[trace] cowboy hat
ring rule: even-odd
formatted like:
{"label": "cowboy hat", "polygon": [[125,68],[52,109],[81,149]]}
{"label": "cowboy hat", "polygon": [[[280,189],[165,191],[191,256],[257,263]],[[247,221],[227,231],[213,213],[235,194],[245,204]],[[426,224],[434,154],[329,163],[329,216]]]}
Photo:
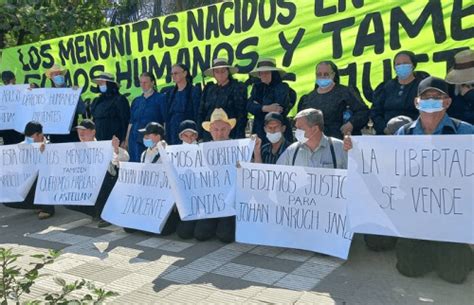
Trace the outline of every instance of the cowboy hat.
{"label": "cowboy hat", "polygon": [[102,72],[99,76],[93,79],[92,78],[92,82],[97,83],[97,81],[105,81],[115,83],[118,85],[118,84],[115,80],[115,78],[113,74],[105,72]]}
{"label": "cowboy hat", "polygon": [[276,67],[276,63],[275,59],[271,58],[260,58],[257,63],[256,68],[252,71],[249,74],[254,77],[259,77],[259,72],[275,71],[279,72],[281,77],[287,73],[282,69]]}
{"label": "cowboy hat", "polygon": [[234,74],[238,72],[238,68],[236,67],[231,66],[228,64],[228,60],[224,58],[217,58],[213,60],[213,62],[212,67],[204,71],[204,75],[209,77],[213,77],[213,70],[215,69],[222,68],[226,68],[229,70],[230,74]]}
{"label": "cowboy hat", "polygon": [[217,108],[212,112],[211,116],[210,121],[206,121],[202,123],[202,126],[204,130],[209,132],[211,124],[215,122],[216,121],[223,121],[227,123],[231,126],[231,129],[235,127],[236,123],[236,119],[229,119],[225,111],[221,108]]}
{"label": "cowboy hat", "polygon": [[446,82],[453,84],[461,84],[474,82],[474,50],[467,49],[457,53],[454,57],[455,61],[454,67],[451,70],[446,77]]}
{"label": "cowboy hat", "polygon": [[67,69],[66,68],[61,66],[57,64],[53,64],[53,65],[50,69],[46,70],[45,74],[47,78],[51,79],[51,74],[55,72],[60,72],[61,75],[65,75],[67,71]]}

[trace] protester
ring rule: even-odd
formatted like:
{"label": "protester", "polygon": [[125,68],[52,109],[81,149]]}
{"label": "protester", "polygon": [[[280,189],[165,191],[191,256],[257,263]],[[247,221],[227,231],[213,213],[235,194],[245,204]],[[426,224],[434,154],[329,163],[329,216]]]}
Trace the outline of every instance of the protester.
{"label": "protester", "polygon": [[[165,137],[165,131],[162,125],[156,122],[149,122],[145,128],[139,130],[143,137],[143,142],[147,148],[142,154],[140,158],[140,162],[149,164],[153,163],[161,163],[160,154],[158,149],[158,145]],[[160,235],[164,236],[174,233],[179,222],[180,221],[178,212],[174,207],[166,222],[160,234]],[[125,231],[129,233],[140,231],[135,229],[128,228],[124,228]]]}
{"label": "protester", "polygon": [[[364,234],[364,240],[367,246],[370,250],[378,252],[383,251],[391,250],[395,248],[398,238],[390,236],[384,236],[369,234]],[[384,129],[384,135],[392,135],[396,134],[400,127],[401,127],[414,121],[409,117],[401,115],[389,120],[386,127]],[[346,139],[343,141],[347,141]]]}
{"label": "protester", "polygon": [[369,113],[368,108],[362,100],[359,93],[351,87],[348,87],[340,84],[340,79],[337,66],[331,61],[322,61],[316,65],[316,85],[314,90],[300,99],[298,109],[299,111],[310,108],[318,109],[322,111],[325,123],[324,130],[326,135],[332,137],[342,139],[344,135],[348,134],[361,135],[360,130],[367,124]]}
{"label": "protester", "polygon": [[[451,283],[464,283],[472,267],[472,251],[469,245],[460,243],[422,240],[399,238],[395,247],[397,260],[396,267],[401,274],[410,277],[417,277],[422,276],[435,270],[439,277]],[[448,84],[442,79],[435,77],[428,77],[420,82],[417,91],[417,96],[414,101],[415,106],[419,111],[419,116],[414,122],[404,125],[397,131],[397,135],[432,135],[463,134],[474,134],[474,127],[468,123],[449,117],[446,112],[452,102],[448,94]],[[348,136],[344,141],[344,150],[352,149],[352,142]]]}
{"label": "protester", "polygon": [[[55,63],[50,69],[46,70],[45,74],[48,79],[50,79],[53,85],[53,88],[66,88],[65,76],[67,72],[67,69]],[[79,140],[76,133],[74,129],[71,129],[69,134],[59,135],[49,135],[51,143],[57,143],[78,142]],[[80,115],[84,118],[86,118],[86,106],[81,97],[78,102],[72,123],[72,126],[76,126],[79,120]],[[79,90],[77,86],[71,87],[75,90]]]}
{"label": "protester", "polygon": [[262,142],[260,138],[257,138],[255,146],[254,155],[254,162],[256,163],[275,164],[279,158],[291,143],[283,136],[286,130],[285,121],[283,117],[280,113],[272,112],[266,114],[264,124],[265,124],[264,129],[266,137],[269,142],[262,146]]}
{"label": "protester", "polygon": [[[9,130],[0,130],[0,138],[1,138],[4,145],[8,145],[20,143],[22,141],[23,137],[21,133],[11,129]],[[15,85],[16,83],[16,78],[13,72],[9,71],[3,71],[1,75],[2,81],[5,86],[10,85]]]}
{"label": "protester", "polygon": [[[125,162],[129,161],[129,155],[126,150],[119,147],[120,142],[118,138],[114,136],[112,139],[112,145],[114,150],[113,157],[106,174],[94,206],[68,206],[66,207],[89,215],[98,220],[97,226],[100,228],[109,226],[110,223],[100,218],[108,198],[118,178],[117,172],[118,170],[119,162]],[[85,119],[77,126],[75,126],[80,142],[88,142],[97,141],[96,136],[96,126],[93,121],[89,119]]]}
{"label": "protester", "polygon": [[169,145],[173,145],[181,143],[179,136],[179,127],[181,122],[187,120],[198,121],[199,108],[201,95],[201,87],[193,85],[193,78],[187,66],[183,64],[175,64],[172,68],[172,77],[175,85],[171,90],[167,92],[167,104],[166,127],[167,142]]}
{"label": "protester", "polygon": [[[206,85],[202,93],[199,114],[198,124],[209,121],[214,109],[221,108],[226,112],[228,116],[236,119],[236,126],[229,136],[234,139],[241,138],[245,138],[245,131],[247,123],[247,113],[246,109],[247,91],[244,84],[234,79],[231,75],[238,72],[238,68],[229,65],[226,59],[218,58],[213,61],[213,66],[203,72],[205,76],[214,77],[218,83],[211,83]],[[210,141],[211,135],[205,130],[201,130],[201,138],[205,141]]]}
{"label": "protester", "polygon": [[417,88],[420,81],[427,77],[428,73],[422,72],[414,71],[417,65],[415,54],[409,51],[401,51],[396,54],[393,61],[394,68],[396,73],[396,77],[378,85],[373,96],[373,102],[370,113],[371,118],[374,124],[374,128],[377,135],[384,135],[384,129],[390,119],[397,116],[402,115],[415,119],[418,115],[418,110],[414,107],[413,102],[417,92]]}
{"label": "protester", "polygon": [[166,111],[166,104],[165,95],[156,91],[156,81],[154,75],[148,72],[143,72],[140,77],[140,84],[143,94],[133,100],[131,107],[130,114],[130,122],[128,126],[127,135],[122,147],[127,148],[130,155],[130,162],[139,162],[141,154],[146,148],[143,143],[143,138],[138,130],[144,128],[150,122],[157,122],[163,125],[165,121]]}
{"label": "protester", "polygon": [[268,143],[265,134],[264,128],[265,114],[272,112],[280,113],[283,119],[283,123],[286,127],[286,132],[283,133],[289,142],[292,140],[291,126],[288,121],[287,116],[293,103],[290,100],[290,88],[288,84],[283,82],[282,78],[286,73],[284,70],[276,67],[276,61],[271,58],[260,58],[256,67],[249,75],[260,78],[260,81],[254,84],[249,98],[247,104],[247,111],[254,115],[252,134],[256,134],[264,143]]}
{"label": "protester", "polygon": [[471,124],[474,124],[474,51],[469,49],[458,53],[454,56],[455,62],[454,66],[446,76],[446,81],[451,84],[455,85],[455,90],[451,106],[448,109],[448,114],[452,117],[465,121]]}
{"label": "protester", "polygon": [[180,123],[178,136],[183,145],[184,144],[197,144],[198,142],[198,131],[197,126],[195,122],[190,120],[186,120]]}
{"label": "protester", "polygon": [[[5,203],[4,205],[9,207],[23,209],[31,209],[36,211],[40,220],[44,220],[53,216],[55,212],[55,207],[52,205],[34,205],[34,199],[37,181],[36,179],[28,193],[24,201],[20,203]],[[40,151],[43,152],[48,141],[43,132],[43,126],[39,122],[31,121],[26,124],[25,128],[24,133],[25,138],[22,144],[26,144],[41,143]]]}
{"label": "protester", "polygon": [[[235,238],[235,216],[228,217],[214,218],[206,219],[202,219],[195,221],[183,221],[178,227],[177,235],[184,239],[188,239],[193,237],[200,241],[204,241],[210,239],[215,236],[221,241],[227,243],[233,242]],[[222,141],[229,140],[231,131],[236,125],[236,119],[234,118],[229,119],[226,112],[222,108],[218,108],[213,111],[210,120],[202,123],[203,129],[211,134],[213,141]]]}
{"label": "protester", "polygon": [[296,126],[295,137],[297,141],[289,146],[280,157],[277,162],[278,165],[293,165],[309,167],[338,168],[347,169],[347,154],[343,149],[343,143],[341,140],[325,135],[325,125],[322,111],[317,109],[309,108],[300,111],[295,117],[296,121],[295,126]]}
{"label": "protester", "polygon": [[1,75],[2,81],[4,85],[15,85],[16,83],[16,79],[15,74],[11,71],[3,71]]}
{"label": "protester", "polygon": [[119,92],[119,86],[117,82],[115,82],[114,76],[108,73],[102,73],[97,77],[91,81],[95,82],[98,86],[100,93],[99,97],[95,98],[91,105],[91,113],[96,126],[96,136],[98,141],[107,140],[111,140],[114,136],[118,137],[122,144],[125,140],[130,120],[130,106],[126,97]]}

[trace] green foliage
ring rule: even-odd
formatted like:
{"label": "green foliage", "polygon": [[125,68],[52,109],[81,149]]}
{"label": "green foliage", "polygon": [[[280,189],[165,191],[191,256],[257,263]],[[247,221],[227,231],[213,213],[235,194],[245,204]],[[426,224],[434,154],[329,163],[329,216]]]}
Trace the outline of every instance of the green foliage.
{"label": "green foliage", "polygon": [[113,5],[109,0],[91,0],[87,1],[73,0],[7,0],[0,3],[0,21],[0,49],[4,48],[38,41],[93,30],[107,26],[108,24],[105,17],[105,11]]}
{"label": "green foliage", "polygon": [[[1,270],[0,281],[0,305],[6,305],[12,301],[19,305],[21,296],[25,293],[29,293],[36,280],[44,275],[39,275],[39,270],[49,264],[53,263],[60,253],[51,249],[47,255],[40,254],[30,256],[39,261],[29,264],[33,267],[27,270],[23,270],[15,264],[21,255],[13,253],[12,249],[0,248],[0,266]],[[47,293],[43,295],[43,300],[34,300],[26,302],[25,304],[34,305],[45,303],[55,305],[78,304],[100,304],[110,297],[119,295],[117,293],[98,288],[91,282],[83,279],[68,284],[63,278],[55,277],[54,282],[61,287],[61,291],[57,293]],[[85,287],[91,292],[87,294],[80,299],[71,297],[71,293]]]}

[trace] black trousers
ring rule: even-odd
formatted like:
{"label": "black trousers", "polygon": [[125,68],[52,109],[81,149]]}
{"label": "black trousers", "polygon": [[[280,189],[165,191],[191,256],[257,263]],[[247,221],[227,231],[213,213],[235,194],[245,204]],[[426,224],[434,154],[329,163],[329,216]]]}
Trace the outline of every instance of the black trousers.
{"label": "black trousers", "polygon": [[463,283],[466,279],[472,267],[473,259],[473,252],[469,245],[460,243],[456,243],[432,241],[409,239],[400,238],[397,243],[396,250],[397,263],[396,267],[401,274],[410,277],[418,277],[435,270],[439,277],[451,283]]}
{"label": "black trousers", "polygon": [[231,217],[216,218],[197,220],[195,224],[194,232],[194,236],[197,240],[202,241],[208,240],[215,236],[221,241],[225,243],[232,243],[235,239],[235,229],[236,221],[235,216],[229,216]]}
{"label": "black trousers", "polygon": [[387,236],[373,235],[369,234],[365,234],[364,236],[364,240],[367,246],[370,250],[378,252],[381,251],[393,250],[395,247],[398,239],[397,237]]}
{"label": "black trousers", "polygon": [[36,179],[23,202],[11,203],[4,203],[4,205],[11,208],[24,209],[29,209],[34,210],[36,209],[49,214],[54,215],[55,211],[55,206],[51,205],[35,205],[34,202],[34,197],[36,188],[37,180],[38,179]]}

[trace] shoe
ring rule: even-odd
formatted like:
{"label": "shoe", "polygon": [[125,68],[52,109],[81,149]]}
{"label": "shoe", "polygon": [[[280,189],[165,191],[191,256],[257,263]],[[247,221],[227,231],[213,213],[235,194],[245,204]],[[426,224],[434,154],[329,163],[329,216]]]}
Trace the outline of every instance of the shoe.
{"label": "shoe", "polygon": [[38,218],[41,220],[42,220],[52,217],[53,215],[49,213],[42,211],[41,210],[38,214]]}
{"label": "shoe", "polygon": [[100,219],[98,222],[97,226],[98,228],[102,228],[106,227],[111,226],[111,223],[108,222],[104,220]]}

